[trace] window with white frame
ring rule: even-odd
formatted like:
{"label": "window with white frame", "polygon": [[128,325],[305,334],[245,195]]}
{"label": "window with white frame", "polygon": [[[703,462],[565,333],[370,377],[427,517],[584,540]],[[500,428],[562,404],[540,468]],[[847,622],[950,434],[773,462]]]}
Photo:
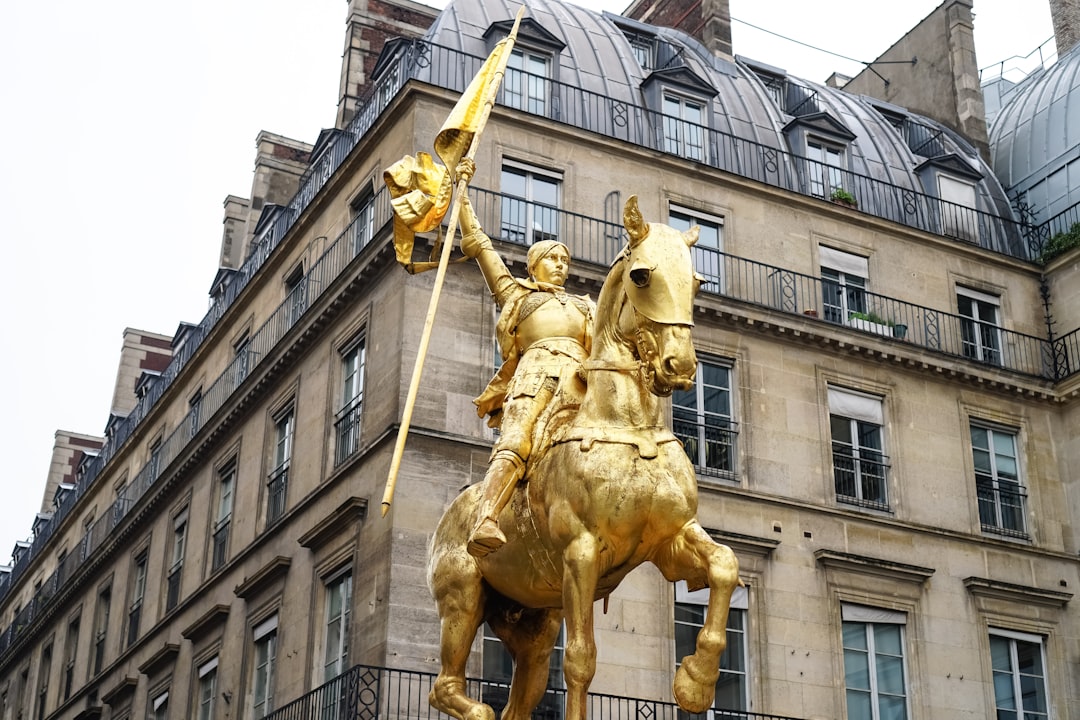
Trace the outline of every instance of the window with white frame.
{"label": "window with white frame", "polygon": [[349,625],[352,597],[352,572],[346,572],[333,578],[326,586],[326,615],[324,641],[323,681],[327,682],[337,677],[348,668],[348,655]]}
{"label": "window with white frame", "polygon": [[[509,698],[509,689],[513,671],[513,662],[509,653],[486,621],[483,626],[483,669],[480,700],[493,708],[500,715]],[[560,630],[549,659],[549,665],[547,691],[533,712],[532,717],[548,720],[561,720],[564,716],[564,693],[555,691],[564,689],[563,665],[565,642],[565,626]]]}
{"label": "window with white frame", "polygon": [[715,293],[723,293],[725,286],[725,262],[723,252],[723,225],[724,221],[722,217],[684,208],[673,204],[669,207],[668,224],[676,230],[685,231],[696,225],[700,228],[698,242],[690,249],[696,271],[707,279],[706,290]]}
{"label": "window with white frame", "polygon": [[830,322],[841,324],[847,324],[867,314],[866,282],[869,274],[867,258],[824,246],[819,246],[819,257],[821,270],[824,319]]}
{"label": "window with white frame", "polygon": [[254,656],[252,684],[252,697],[253,717],[258,720],[270,714],[274,708],[274,686],[278,631],[278,616],[275,615],[256,626],[253,630]]}
{"label": "window with white frame", "polygon": [[81,619],[78,615],[69,621],[65,639],[63,700],[65,701],[70,697],[74,684],[74,670],[78,649]]}
{"label": "window with white frame", "polygon": [[353,219],[351,227],[351,233],[353,244],[353,255],[358,254],[373,238],[375,229],[374,208],[374,193],[369,188],[354,200],[351,204]]}
{"label": "window with white frame", "polygon": [[168,716],[168,709],[169,693],[166,691],[155,696],[150,704],[149,720],[167,720]]}
{"label": "window with white frame", "polygon": [[1041,720],[1049,717],[1049,710],[1044,643],[1041,636],[995,628],[991,628],[989,637],[995,701],[996,719],[1001,720]]}
{"label": "window with white frame", "polygon": [[700,162],[706,161],[705,144],[706,107],[705,101],[680,96],[669,92],[664,92],[662,102],[664,146],[666,152],[688,159]]}
{"label": "window with white frame", "polygon": [[944,174],[937,173],[938,192],[941,202],[942,234],[975,243],[978,237],[978,216],[974,209],[976,205],[976,188],[974,183]]}
{"label": "window with white frame", "polygon": [[[720,660],[720,674],[716,686],[713,708],[717,710],[730,710],[745,711],[750,709],[749,687],[749,647],[747,631],[748,594],[746,587],[736,587],[731,597],[726,628],[726,646]],[[685,657],[695,652],[698,633],[703,626],[710,593],[708,588],[692,592],[688,590],[685,581],[675,583],[674,625],[676,666],[680,665]]]}
{"label": "window with white frame", "polygon": [[837,189],[843,189],[843,171],[846,166],[845,149],[839,145],[835,145],[814,137],[807,137],[807,156],[810,161],[808,173],[811,194],[818,197],[827,198]]}
{"label": "window with white frame", "polygon": [[186,506],[173,518],[173,532],[170,547],[170,562],[166,584],[166,612],[172,609],[177,605],[180,595],[181,583],[188,525],[188,510]]}
{"label": "window with white frame", "polygon": [[503,99],[507,106],[539,115],[547,115],[549,88],[552,76],[552,61],[548,54],[527,48],[517,47],[510,52],[503,83]]}
{"label": "window with white frame", "polygon": [[294,270],[285,280],[287,316],[287,325],[290,327],[298,321],[306,309],[308,300],[307,295],[308,285],[302,264]]}
{"label": "window with white frame", "polygon": [[890,610],[845,603],[841,605],[847,720],[904,720],[909,717],[906,684],[905,636],[906,614]]}
{"label": "window with white frame", "polygon": [[337,413],[335,424],[337,441],[335,451],[335,465],[339,465],[354,454],[359,448],[359,443],[363,397],[366,348],[366,338],[362,332],[345,347],[341,354],[342,381],[341,408]]}
{"label": "window with white frame", "polygon": [[284,515],[288,488],[289,463],[292,453],[292,446],[295,427],[295,409],[290,407],[276,417],[274,426],[273,469],[269,477],[267,487],[267,526],[276,522]]}
{"label": "window with white frame", "polygon": [[129,606],[127,634],[127,646],[131,647],[137,640],[139,636],[142,609],[144,604],[147,575],[147,565],[148,559],[147,550],[143,549],[135,558],[133,562],[131,593],[131,601]]}
{"label": "window with white frame", "polygon": [[228,549],[237,470],[237,464],[235,460],[231,460],[218,472],[217,495],[217,503],[212,540],[211,572],[215,571],[224,565],[228,557]]}
{"label": "window with white frame", "polygon": [[1002,364],[1002,347],[999,323],[1000,297],[969,288],[957,286],[957,304],[960,317],[961,345],[962,354],[969,359],[996,365]]}
{"label": "window with white frame", "polygon": [[503,163],[501,175],[501,233],[503,239],[523,245],[530,245],[541,240],[559,240],[559,207],[561,199],[562,176],[555,172],[507,160]]}
{"label": "window with white frame", "polygon": [[736,470],[736,449],[737,427],[732,418],[731,365],[723,362],[701,361],[698,366],[695,384],[688,390],[675,390],[672,396],[673,414],[673,431],[683,444],[685,450],[698,474],[733,477]]}
{"label": "window with white frame", "polygon": [[197,704],[197,720],[213,720],[217,689],[218,656],[214,657],[202,664],[197,669],[198,683],[196,700]]}
{"label": "window with white frame", "polygon": [[883,451],[883,411],[881,398],[850,390],[829,386],[828,391],[833,470],[837,502],[888,511],[889,503],[887,483],[888,463]]}
{"label": "window with white frame", "polygon": [[1017,449],[1017,436],[1015,431],[989,425],[983,425],[972,421],[970,429],[980,520],[982,531],[1022,537],[1026,535],[1025,511],[1026,495],[1020,479]]}
{"label": "window with white frame", "polygon": [[91,678],[100,673],[104,666],[104,653],[107,636],[111,606],[111,584],[99,589],[95,610],[94,631],[94,649]]}

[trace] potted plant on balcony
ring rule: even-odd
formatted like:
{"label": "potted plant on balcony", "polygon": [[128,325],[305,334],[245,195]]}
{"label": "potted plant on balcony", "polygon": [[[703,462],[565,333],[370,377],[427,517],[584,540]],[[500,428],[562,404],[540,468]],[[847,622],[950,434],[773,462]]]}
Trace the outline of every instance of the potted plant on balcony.
{"label": "potted plant on balcony", "polygon": [[881,335],[893,335],[893,323],[874,312],[849,312],[849,326],[865,331]]}
{"label": "potted plant on balcony", "polygon": [[908,327],[905,323],[896,323],[891,323],[894,337],[901,340],[905,338]]}
{"label": "potted plant on balcony", "polygon": [[830,199],[833,203],[853,208],[857,208],[857,201],[853,194],[838,186],[831,191]]}

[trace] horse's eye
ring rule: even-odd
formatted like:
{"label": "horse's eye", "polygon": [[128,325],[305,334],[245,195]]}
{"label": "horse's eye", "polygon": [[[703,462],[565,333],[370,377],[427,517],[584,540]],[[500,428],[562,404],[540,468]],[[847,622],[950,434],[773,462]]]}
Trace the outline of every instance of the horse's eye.
{"label": "horse's eye", "polygon": [[629,275],[631,280],[637,288],[642,288],[648,286],[651,278],[651,271],[646,268],[635,268],[630,271]]}

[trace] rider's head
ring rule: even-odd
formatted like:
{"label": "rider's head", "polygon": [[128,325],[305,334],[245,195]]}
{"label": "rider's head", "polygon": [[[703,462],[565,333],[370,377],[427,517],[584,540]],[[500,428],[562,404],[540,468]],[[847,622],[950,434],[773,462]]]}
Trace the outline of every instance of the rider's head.
{"label": "rider's head", "polygon": [[569,268],[569,251],[566,245],[560,242],[552,240],[545,240],[534,243],[529,249],[527,256],[527,269],[529,274],[534,280],[559,285],[564,284]]}

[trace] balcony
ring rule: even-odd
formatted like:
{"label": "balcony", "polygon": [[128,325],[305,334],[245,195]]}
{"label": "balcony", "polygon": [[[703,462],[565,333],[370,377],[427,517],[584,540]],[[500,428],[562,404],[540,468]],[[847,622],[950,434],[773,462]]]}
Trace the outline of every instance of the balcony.
{"label": "balcony", "polygon": [[[427,698],[436,676],[432,674],[358,665],[305,695],[265,716],[267,720],[343,720],[347,718],[379,718],[426,719],[446,717],[429,706]],[[652,720],[798,720],[787,716],[738,710],[715,709],[700,715],[691,715],[680,710],[674,703],[590,693],[587,702],[587,716],[595,720],[625,720],[629,718],[645,718]],[[481,698],[481,686],[493,684],[474,679],[467,681],[466,691],[471,698]],[[543,715],[542,720],[561,720],[562,713],[557,710]],[[562,697],[566,691],[552,687],[547,694]],[[540,715],[534,713],[533,718],[540,720]],[[497,714],[502,708],[493,706]]]}
{"label": "balcony", "polygon": [[288,465],[284,464],[271,474],[267,484],[267,526],[277,522],[284,514],[285,510],[289,471]]}
{"label": "balcony", "polygon": [[335,433],[337,440],[335,451],[335,467],[339,466],[359,449],[360,427],[361,413],[363,401],[361,394],[340,411],[335,422]]}
{"label": "balcony", "polygon": [[884,511],[890,511],[887,488],[887,475],[889,466],[886,458],[878,452],[861,449],[860,453],[868,454],[869,457],[854,456],[851,447],[838,443],[833,443],[833,470],[836,496],[839,503]]}
{"label": "balcony", "polygon": [[694,419],[680,417],[681,409],[676,408],[674,412],[673,425],[673,433],[680,440],[698,475],[732,479],[736,479],[736,444],[738,433],[736,422],[712,417],[705,424]]}

